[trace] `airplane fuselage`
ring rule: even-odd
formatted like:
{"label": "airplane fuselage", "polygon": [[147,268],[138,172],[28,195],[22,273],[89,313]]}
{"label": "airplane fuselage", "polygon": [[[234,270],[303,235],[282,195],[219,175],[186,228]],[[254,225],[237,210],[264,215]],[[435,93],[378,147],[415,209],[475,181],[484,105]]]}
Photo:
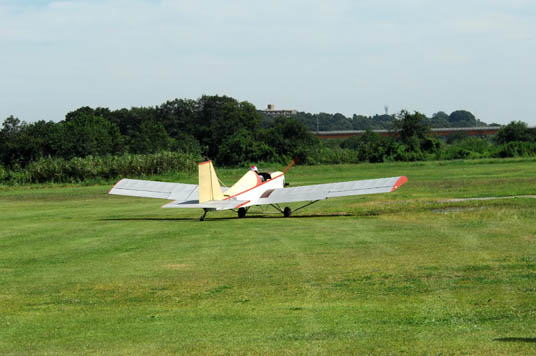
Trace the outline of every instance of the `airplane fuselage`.
{"label": "airplane fuselage", "polygon": [[281,172],[275,172],[271,174],[271,179],[261,182],[256,185],[234,195],[229,196],[224,200],[229,200],[233,199],[243,201],[245,202],[239,207],[247,207],[256,205],[255,203],[261,198],[267,197],[271,191],[275,190],[273,189],[283,188],[285,184],[285,175]]}

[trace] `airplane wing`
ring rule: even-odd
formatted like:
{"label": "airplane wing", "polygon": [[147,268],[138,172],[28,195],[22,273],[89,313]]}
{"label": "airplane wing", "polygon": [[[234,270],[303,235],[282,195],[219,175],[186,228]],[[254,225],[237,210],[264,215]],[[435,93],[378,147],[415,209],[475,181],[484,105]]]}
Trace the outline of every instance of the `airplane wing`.
{"label": "airplane wing", "polygon": [[407,178],[403,176],[399,177],[343,182],[304,186],[287,188],[280,188],[266,191],[258,201],[254,202],[255,205],[259,205],[322,200],[335,197],[350,196],[370,194],[386,193],[394,191],[407,182]]}
{"label": "airplane wing", "polygon": [[191,184],[171,183],[143,180],[125,179],[121,179],[109,192],[109,194],[118,195],[139,197],[167,199],[169,200],[184,201],[198,199],[198,186]]}

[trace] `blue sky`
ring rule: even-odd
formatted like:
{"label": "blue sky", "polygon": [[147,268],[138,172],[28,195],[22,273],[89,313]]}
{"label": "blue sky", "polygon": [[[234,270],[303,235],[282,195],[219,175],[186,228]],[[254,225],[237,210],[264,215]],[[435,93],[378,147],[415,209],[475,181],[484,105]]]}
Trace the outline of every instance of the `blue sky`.
{"label": "blue sky", "polygon": [[96,0],[90,1],[0,0],[0,120],[12,114],[26,121],[63,119],[66,112],[85,105],[115,108],[156,105],[173,98],[196,98],[204,94],[224,94],[252,102],[259,108],[271,103],[281,108],[289,108],[311,112],[340,112],[347,115],[381,113],[386,104],[392,113],[403,108],[431,114],[440,110],[448,112],[458,109],[470,110],[483,121],[505,123],[517,118],[536,126],[536,106],[532,102],[536,88],[536,0],[467,0],[461,1],[399,0],[281,0],[265,1],[243,0],[161,0]]}

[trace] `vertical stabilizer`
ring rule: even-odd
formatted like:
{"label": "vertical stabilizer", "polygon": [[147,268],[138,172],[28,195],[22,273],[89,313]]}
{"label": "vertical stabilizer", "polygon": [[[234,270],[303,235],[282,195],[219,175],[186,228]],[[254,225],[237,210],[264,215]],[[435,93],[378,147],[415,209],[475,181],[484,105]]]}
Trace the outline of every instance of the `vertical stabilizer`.
{"label": "vertical stabilizer", "polygon": [[219,200],[223,200],[224,196],[220,186],[219,181],[213,166],[212,161],[209,161],[198,164],[199,182],[199,202],[201,203],[209,201]]}

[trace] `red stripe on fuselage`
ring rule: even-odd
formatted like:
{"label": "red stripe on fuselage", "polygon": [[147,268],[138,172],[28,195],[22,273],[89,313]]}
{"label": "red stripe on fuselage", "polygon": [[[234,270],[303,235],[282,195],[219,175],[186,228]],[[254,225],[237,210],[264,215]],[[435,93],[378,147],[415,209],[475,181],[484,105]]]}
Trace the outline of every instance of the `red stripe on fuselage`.
{"label": "red stripe on fuselage", "polygon": [[227,200],[233,198],[250,191],[263,185],[274,180],[284,176],[284,174],[279,175],[271,179],[264,182],[260,183],[255,186],[244,191],[236,194],[232,196],[226,198],[223,200]]}
{"label": "red stripe on fuselage", "polygon": [[236,206],[235,209],[237,209],[245,205],[246,205],[252,201],[247,201],[241,204]]}

